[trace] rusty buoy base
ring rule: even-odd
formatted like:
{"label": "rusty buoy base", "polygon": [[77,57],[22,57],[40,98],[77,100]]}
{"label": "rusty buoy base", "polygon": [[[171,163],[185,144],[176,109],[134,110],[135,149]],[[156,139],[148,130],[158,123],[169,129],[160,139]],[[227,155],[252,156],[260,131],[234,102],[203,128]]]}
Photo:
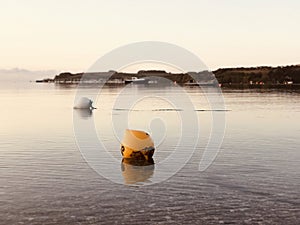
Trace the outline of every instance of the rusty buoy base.
{"label": "rusty buoy base", "polygon": [[153,158],[148,159],[148,160],[143,159],[129,158],[123,158],[122,160],[122,164],[128,164],[134,166],[146,166],[153,165],[154,163],[154,162]]}

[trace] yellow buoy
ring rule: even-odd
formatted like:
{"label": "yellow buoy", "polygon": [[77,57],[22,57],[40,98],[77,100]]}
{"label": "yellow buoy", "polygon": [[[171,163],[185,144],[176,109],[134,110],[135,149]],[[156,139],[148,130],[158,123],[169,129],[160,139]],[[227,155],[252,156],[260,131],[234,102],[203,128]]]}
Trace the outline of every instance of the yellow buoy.
{"label": "yellow buoy", "polygon": [[125,158],[143,159],[147,160],[151,159],[153,155],[155,150],[153,141],[148,133],[143,131],[126,129],[124,135],[121,145],[121,153],[124,159]]}

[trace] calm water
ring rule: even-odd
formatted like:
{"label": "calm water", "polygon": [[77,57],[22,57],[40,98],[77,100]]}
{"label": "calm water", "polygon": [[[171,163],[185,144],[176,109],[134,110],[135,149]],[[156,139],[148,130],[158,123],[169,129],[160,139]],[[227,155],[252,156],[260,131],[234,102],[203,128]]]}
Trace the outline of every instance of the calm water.
{"label": "calm water", "polygon": [[[204,172],[198,172],[199,161],[209,138],[209,132],[211,128],[211,113],[206,98],[191,87],[186,89],[196,109],[195,113],[201,124],[199,144],[191,160],[176,174],[164,182],[143,186],[154,182],[158,170],[156,166],[172,153],[180,136],[180,121],[177,111],[169,110],[173,105],[161,99],[149,98],[137,103],[131,112],[124,108],[116,108],[113,104],[122,88],[107,88],[103,90],[101,99],[95,102],[97,109],[91,113],[72,110],[76,88],[64,87],[51,84],[41,84],[29,83],[2,85],[0,91],[1,112],[0,117],[0,224],[163,224],[299,224],[300,218],[300,138],[300,93],[287,91],[261,90],[223,90],[226,107],[226,132],[220,152],[211,166]],[[153,139],[158,146],[154,157],[155,165],[147,171],[135,170],[128,165],[122,165],[119,149],[119,143],[110,126],[111,119],[118,121],[124,114],[128,115],[129,125],[134,128],[146,128],[149,123],[145,118],[162,118],[165,126],[161,126],[162,134],[152,133]],[[122,178],[125,184],[117,184],[99,175],[84,160],[76,143],[73,127],[73,115],[83,123],[94,122],[96,130],[108,151],[117,161],[117,167],[111,164],[113,172]],[[173,92],[172,88],[157,89],[133,87],[132,93],[143,96],[146,92],[161,94]],[[151,124],[159,127],[163,124],[159,122]],[[141,184],[132,186],[127,184]]]}

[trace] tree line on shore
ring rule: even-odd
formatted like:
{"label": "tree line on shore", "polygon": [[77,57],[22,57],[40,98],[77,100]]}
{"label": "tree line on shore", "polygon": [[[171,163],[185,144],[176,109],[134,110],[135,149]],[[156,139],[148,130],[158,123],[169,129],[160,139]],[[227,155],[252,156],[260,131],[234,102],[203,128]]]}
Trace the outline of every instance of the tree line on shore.
{"label": "tree line on shore", "polygon": [[226,84],[285,84],[289,83],[300,84],[300,65],[295,66],[273,67],[262,67],[242,68],[237,68],[219,69],[213,72],[215,75],[219,83]]}
{"label": "tree line on shore", "polygon": [[[300,84],[300,65],[294,65],[292,66],[270,67],[265,66],[259,67],[243,68],[245,67],[235,68],[222,68],[211,72],[207,71],[198,72],[180,73],[169,73],[164,71],[156,70],[140,71],[137,73],[125,73],[113,71],[105,72],[91,73],[90,72],[88,76],[92,79],[97,76],[100,77],[108,73],[112,74],[111,79],[128,79],[134,76],[139,78],[141,77],[154,76],[163,77],[170,80],[178,83],[182,83],[193,82],[190,75],[193,74],[198,76],[201,80],[206,82],[211,79],[215,76],[220,84],[273,84]],[[54,79],[45,79],[41,82],[50,82],[79,81],[84,73],[77,73],[75,74],[67,72],[56,75]]]}

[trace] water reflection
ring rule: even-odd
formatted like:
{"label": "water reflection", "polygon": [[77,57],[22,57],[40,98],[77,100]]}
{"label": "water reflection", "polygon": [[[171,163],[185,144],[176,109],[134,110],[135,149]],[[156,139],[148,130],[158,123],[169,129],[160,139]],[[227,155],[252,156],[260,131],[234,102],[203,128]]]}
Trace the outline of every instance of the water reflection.
{"label": "water reflection", "polygon": [[141,182],[147,182],[149,178],[153,177],[154,172],[154,168],[155,168],[153,159],[145,160],[140,160],[127,158],[123,158],[121,164],[122,175],[124,179],[124,183],[127,184],[135,184]]}
{"label": "water reflection", "polygon": [[74,109],[74,111],[77,115],[79,117],[85,119],[91,117],[93,113],[93,110],[91,109]]}

